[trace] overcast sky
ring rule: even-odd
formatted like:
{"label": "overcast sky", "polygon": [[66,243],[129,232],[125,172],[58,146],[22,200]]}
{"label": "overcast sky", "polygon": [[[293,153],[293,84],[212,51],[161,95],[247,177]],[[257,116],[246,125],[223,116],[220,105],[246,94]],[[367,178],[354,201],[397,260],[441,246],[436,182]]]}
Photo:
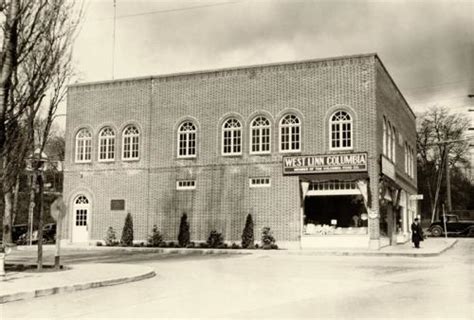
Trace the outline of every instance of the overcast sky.
{"label": "overcast sky", "polygon": [[[379,1],[255,0],[173,1],[151,0],[116,0],[115,78],[123,78],[266,63],[377,52],[414,111],[421,111],[427,106],[438,104],[448,106],[457,112],[466,111],[468,106],[474,106],[474,100],[466,97],[474,92],[474,0],[452,1]],[[75,47],[75,59],[81,82],[108,80],[112,78],[113,0],[85,0],[86,13]]]}

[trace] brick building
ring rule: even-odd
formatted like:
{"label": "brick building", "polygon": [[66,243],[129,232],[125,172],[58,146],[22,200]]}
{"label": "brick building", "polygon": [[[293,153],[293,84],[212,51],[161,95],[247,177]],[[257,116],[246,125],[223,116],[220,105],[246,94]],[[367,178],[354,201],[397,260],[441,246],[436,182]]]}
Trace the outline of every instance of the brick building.
{"label": "brick building", "polygon": [[214,228],[229,242],[239,242],[247,215],[252,214],[255,224],[255,237],[259,240],[261,227],[270,226],[280,247],[355,246],[376,248],[393,243],[407,241],[409,226],[416,210],[409,196],[416,193],[415,143],[416,139],[415,116],[376,54],[352,56],[158,76],[71,85],[68,92],[64,197],[69,209],[64,237],[73,242],[94,242],[103,239],[110,225],[120,234],[127,211],[133,215],[135,239],[145,240],[155,224],[167,240],[176,240],[181,214],[188,214],[192,241],[204,241]]}

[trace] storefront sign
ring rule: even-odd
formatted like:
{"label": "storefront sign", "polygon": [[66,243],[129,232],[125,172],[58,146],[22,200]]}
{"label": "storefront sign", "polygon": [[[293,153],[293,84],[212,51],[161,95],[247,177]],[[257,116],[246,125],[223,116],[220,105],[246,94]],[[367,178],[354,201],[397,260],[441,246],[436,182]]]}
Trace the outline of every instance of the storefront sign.
{"label": "storefront sign", "polygon": [[423,194],[418,194],[414,195],[410,195],[409,198],[411,200],[423,200]]}
{"label": "storefront sign", "polygon": [[385,157],[383,156],[382,155],[381,160],[382,173],[386,176],[395,181],[395,167],[393,163]]}
{"label": "storefront sign", "polygon": [[320,155],[298,156],[289,156],[283,158],[283,174],[301,174],[324,173],[351,172],[362,172],[367,171],[367,153],[352,153],[350,154],[340,154]]}

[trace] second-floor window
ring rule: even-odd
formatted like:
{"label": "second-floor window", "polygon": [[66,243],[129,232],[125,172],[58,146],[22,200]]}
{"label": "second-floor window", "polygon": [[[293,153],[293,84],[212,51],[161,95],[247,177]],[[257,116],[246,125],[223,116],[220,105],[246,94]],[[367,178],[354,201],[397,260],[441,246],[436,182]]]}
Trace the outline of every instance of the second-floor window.
{"label": "second-floor window", "polygon": [[251,136],[251,153],[258,154],[270,153],[270,122],[266,117],[259,116],[252,121],[250,130]]}
{"label": "second-floor window", "polygon": [[299,151],[301,150],[300,143],[300,135],[301,123],[299,118],[296,115],[290,114],[283,117],[280,123],[280,151],[284,152]]}
{"label": "second-floor window", "polygon": [[99,160],[102,161],[109,161],[114,160],[115,156],[115,133],[113,129],[109,127],[105,127],[100,131],[99,136]]}
{"label": "second-floor window", "polygon": [[140,133],[137,127],[133,125],[129,125],[124,129],[123,134],[122,140],[123,140],[122,146],[123,150],[122,156],[123,160],[135,160],[139,159],[139,145]]}
{"label": "second-floor window", "polygon": [[77,133],[76,138],[76,162],[90,162],[91,160],[91,156],[92,136],[91,132],[87,129],[82,129]]}
{"label": "second-floor window", "polygon": [[222,128],[222,155],[240,155],[242,152],[242,125],[236,118],[232,118],[225,121]]}
{"label": "second-floor window", "polygon": [[180,125],[178,132],[178,157],[186,158],[187,157],[196,157],[196,131],[197,133],[196,127],[192,122],[188,121]]}
{"label": "second-floor window", "polygon": [[330,149],[351,149],[353,146],[352,121],[351,117],[348,112],[342,111],[337,111],[331,116],[330,121]]}

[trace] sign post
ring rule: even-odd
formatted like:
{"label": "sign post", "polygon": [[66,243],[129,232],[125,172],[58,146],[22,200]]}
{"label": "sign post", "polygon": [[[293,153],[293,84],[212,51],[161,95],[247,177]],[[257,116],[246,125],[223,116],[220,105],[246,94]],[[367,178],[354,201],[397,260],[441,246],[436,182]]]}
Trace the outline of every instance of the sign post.
{"label": "sign post", "polygon": [[62,221],[66,213],[66,207],[63,201],[62,196],[59,196],[51,205],[51,215],[57,223],[56,232],[56,238],[55,261],[55,269],[58,270],[60,269],[60,247],[61,237]]}

